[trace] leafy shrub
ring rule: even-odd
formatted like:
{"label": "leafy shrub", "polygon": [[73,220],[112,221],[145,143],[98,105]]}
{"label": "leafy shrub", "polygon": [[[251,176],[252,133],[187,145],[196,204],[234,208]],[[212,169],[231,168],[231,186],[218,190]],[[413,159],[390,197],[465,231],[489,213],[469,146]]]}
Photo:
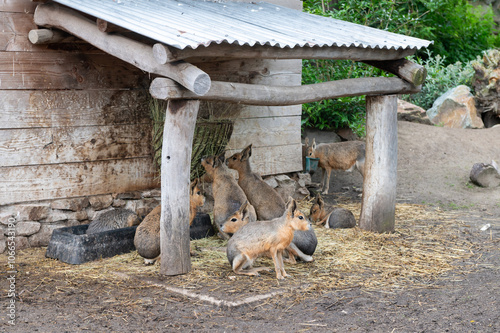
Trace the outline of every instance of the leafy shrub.
{"label": "leafy shrub", "polygon": [[464,64],[457,62],[453,64],[445,65],[445,57],[440,55],[432,56],[431,52],[427,51],[427,60],[418,59],[414,59],[415,62],[420,64],[426,68],[428,73],[426,80],[420,92],[416,94],[403,96],[404,99],[425,109],[429,109],[437,98],[450,89],[459,85],[464,85],[471,86],[474,72],[470,61]]}
{"label": "leafy shrub", "polygon": [[[500,36],[496,34],[492,11],[491,7],[482,8],[473,6],[464,0],[421,0],[399,1],[375,0],[368,1],[350,0],[331,1],[323,0],[304,0],[304,11],[314,14],[343,20],[380,29],[435,41],[430,48],[431,52],[426,51],[418,53],[417,62],[426,66],[428,71],[427,81],[420,93],[405,98],[424,108],[429,108],[437,97],[453,86],[470,83],[470,66],[467,62],[473,59],[484,50],[500,46]],[[315,127],[321,129],[330,129],[348,126],[359,135],[364,136],[365,106],[364,97],[348,97],[334,100],[327,100],[303,105],[302,127]],[[341,79],[388,75],[373,67],[352,61],[312,60],[304,60],[302,84],[309,84]]]}

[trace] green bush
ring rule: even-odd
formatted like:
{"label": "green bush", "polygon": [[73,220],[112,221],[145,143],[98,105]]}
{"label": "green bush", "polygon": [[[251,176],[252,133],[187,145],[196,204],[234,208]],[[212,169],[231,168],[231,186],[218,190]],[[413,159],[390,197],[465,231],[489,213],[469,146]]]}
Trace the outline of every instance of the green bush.
{"label": "green bush", "polygon": [[[406,98],[427,109],[438,96],[453,86],[460,84],[468,84],[469,76],[469,61],[474,59],[484,50],[500,46],[500,36],[496,34],[495,25],[491,7],[482,8],[473,6],[464,0],[422,0],[400,1],[375,0],[369,1],[347,0],[334,1],[317,0],[304,0],[304,11],[314,14],[343,20],[397,33],[435,41],[429,52],[425,50],[417,54],[418,61],[427,67],[429,74],[421,93]],[[348,126],[359,135],[364,136],[365,106],[364,97],[348,97],[334,100],[327,100],[303,105],[302,127],[313,127],[321,129],[333,129]],[[302,84],[309,84],[342,79],[388,75],[370,66],[351,61],[311,60],[304,60]]]}
{"label": "green bush", "polygon": [[418,58],[412,60],[422,65],[427,69],[428,74],[425,82],[420,92],[416,94],[403,96],[404,99],[425,109],[431,108],[434,101],[448,90],[459,85],[466,85],[471,87],[474,74],[474,69],[472,68],[471,61],[464,64],[457,62],[453,64],[445,65],[445,58],[439,55],[433,56],[429,50],[426,61]]}

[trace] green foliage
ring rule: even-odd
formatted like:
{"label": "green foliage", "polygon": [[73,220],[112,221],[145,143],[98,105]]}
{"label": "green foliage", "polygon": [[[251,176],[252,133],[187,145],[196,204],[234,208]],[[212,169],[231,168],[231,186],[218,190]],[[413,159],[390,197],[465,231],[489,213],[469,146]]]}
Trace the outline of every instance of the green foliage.
{"label": "green foliage", "polygon": [[[314,14],[347,21],[397,33],[431,40],[435,43],[429,48],[431,52],[425,51],[417,54],[417,60],[427,68],[428,72],[427,80],[420,94],[406,98],[424,108],[429,108],[437,97],[453,86],[470,83],[472,76],[471,68],[468,62],[474,59],[484,50],[500,46],[500,37],[497,33],[491,7],[476,7],[464,0],[421,0],[399,1],[375,0],[368,1],[350,0],[331,1],[323,0],[303,0],[304,11]],[[347,97],[342,99],[322,101],[303,105],[302,127],[315,127],[321,129],[328,129],[348,126],[359,135],[364,135],[365,107],[364,99],[360,97]],[[350,61],[303,60],[303,85],[341,79],[388,75],[378,70],[366,65]]]}
{"label": "green foliage", "polygon": [[[354,97],[347,97],[304,104],[302,111],[302,127],[312,127],[320,129],[333,129],[345,127],[350,127],[358,136],[365,136],[365,105],[364,98],[360,96]],[[346,60],[303,60],[302,83],[303,85],[351,78],[364,77],[382,76],[386,74],[380,70],[362,63]]]}
{"label": "green foliage", "polygon": [[445,65],[445,57],[438,55],[434,56],[428,51],[426,60],[418,59],[412,59],[416,62],[424,66],[428,72],[426,80],[420,92],[416,94],[403,96],[404,99],[425,109],[429,109],[437,98],[450,89],[459,85],[464,85],[471,86],[472,81],[474,74],[474,69],[472,68],[471,61],[464,64],[457,62],[453,64]]}

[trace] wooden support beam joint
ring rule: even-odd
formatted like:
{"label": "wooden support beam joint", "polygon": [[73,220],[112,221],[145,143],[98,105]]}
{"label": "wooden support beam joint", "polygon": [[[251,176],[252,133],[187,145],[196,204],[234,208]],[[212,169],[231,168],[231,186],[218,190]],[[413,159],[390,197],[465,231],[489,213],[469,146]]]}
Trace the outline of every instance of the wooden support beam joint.
{"label": "wooden support beam joint", "polygon": [[198,96],[204,95],[210,89],[211,81],[209,75],[195,66],[186,62],[182,61],[161,65],[157,63],[153,56],[153,52],[151,46],[147,45],[126,37],[116,34],[108,34],[100,31],[95,23],[71,9],[65,8],[53,3],[44,4],[38,5],[35,11],[34,20],[37,25],[42,26],[56,27],[80,38],[88,42],[98,48],[144,71],[166,77],[170,78]]}

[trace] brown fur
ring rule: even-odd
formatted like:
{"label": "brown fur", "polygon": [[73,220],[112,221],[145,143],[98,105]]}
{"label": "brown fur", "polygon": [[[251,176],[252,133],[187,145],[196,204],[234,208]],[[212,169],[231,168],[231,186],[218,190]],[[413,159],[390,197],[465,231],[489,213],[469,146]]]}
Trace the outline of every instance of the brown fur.
{"label": "brown fur", "polygon": [[[158,205],[145,217],[142,223],[138,227],[134,239],[134,244],[139,254],[140,255],[145,258],[145,262],[149,264],[153,263],[160,254],[161,253],[160,238],[160,227],[161,205]],[[190,184],[190,219],[189,224],[191,225],[196,215],[197,208],[203,205],[205,201],[205,197],[202,195],[197,179]]]}
{"label": "brown fur", "polygon": [[238,230],[228,242],[227,247],[227,256],[233,270],[236,274],[253,275],[258,275],[258,271],[265,270],[269,271],[268,267],[252,268],[254,262],[258,257],[266,255],[270,256],[273,260],[277,279],[282,279],[288,275],[285,271],[283,261],[283,252],[291,243],[294,237],[294,231],[299,230],[309,230],[311,226],[305,215],[298,210],[295,200],[290,198],[285,211],[281,217],[268,221],[258,221],[246,224]]}
{"label": "brown fur", "polygon": [[229,158],[227,163],[228,167],[237,171],[239,176],[238,180],[238,184],[243,190],[251,205],[255,208],[258,220],[270,220],[282,216],[285,209],[285,203],[281,196],[257,174],[251,171],[250,160],[252,152],[252,143],[239,153],[236,153]]}
{"label": "brown fur", "polygon": [[320,196],[318,197],[312,206],[311,206],[309,219],[317,225],[323,225],[327,228],[352,228],[356,226],[356,221],[354,216],[351,211],[344,208],[335,208],[327,214],[325,207],[324,202]]}
{"label": "brown fur", "polygon": [[[295,231],[293,240],[289,247],[284,252],[288,263],[295,264],[296,262],[296,257],[298,257],[305,262],[310,262],[314,260],[312,256],[317,244],[317,238],[313,229],[305,231]],[[251,207],[246,201],[238,211],[233,214],[223,226],[223,231],[228,234],[232,235],[242,227],[250,222],[248,207]],[[307,252],[308,254],[304,253],[303,251]]]}
{"label": "brown fur", "polygon": [[235,233],[238,230],[245,225],[250,222],[249,219],[250,218],[249,213],[249,205],[247,200],[240,208],[239,210],[235,212],[232,216],[229,217],[227,222],[223,225],[222,230],[224,232],[231,235]]}
{"label": "brown fur", "polygon": [[320,144],[316,145],[314,138],[311,147],[309,147],[307,155],[313,158],[319,158],[318,166],[323,170],[322,184],[323,194],[328,194],[330,180],[331,170],[337,170],[352,171],[355,167],[364,178],[365,147],[365,143],[358,141],[350,141]]}
{"label": "brown fur", "polygon": [[[211,156],[202,158],[201,163],[202,165],[213,180],[212,186],[214,201],[214,208],[213,215],[215,224],[218,229],[221,236],[226,239],[230,239],[228,235],[222,231],[223,226],[231,215],[232,216],[247,200],[245,193],[238,184],[227,167],[224,162],[224,152],[218,156]],[[255,210],[252,206],[249,210],[249,217],[250,221],[256,221],[256,215]]]}

